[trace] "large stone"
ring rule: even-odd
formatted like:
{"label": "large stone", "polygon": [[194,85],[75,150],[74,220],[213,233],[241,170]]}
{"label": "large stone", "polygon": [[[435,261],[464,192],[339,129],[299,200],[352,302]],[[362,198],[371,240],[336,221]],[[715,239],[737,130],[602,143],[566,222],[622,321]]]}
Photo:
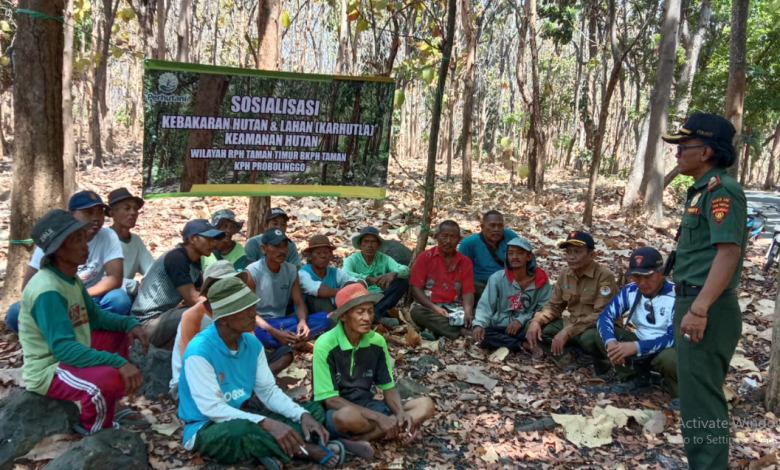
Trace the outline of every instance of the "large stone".
{"label": "large stone", "polygon": [[417,398],[423,396],[427,396],[430,392],[429,388],[411,379],[405,378],[400,378],[395,381],[395,387],[398,389],[402,399],[404,400],[412,398]]}
{"label": "large stone", "polygon": [[70,448],[66,452],[43,467],[47,470],[98,470],[111,469],[134,470],[146,470],[148,466],[147,448],[140,436],[132,432],[119,429],[105,429],[94,434],[89,435]]}
{"label": "large stone", "polygon": [[130,350],[130,361],[141,371],[144,382],[138,394],[151,399],[158,399],[159,395],[164,395],[168,394],[169,388],[169,383],[172,377],[171,362],[172,351],[159,349],[149,344],[149,350],[147,355],[143,355],[143,352],[139,342],[137,340]]}
{"label": "large stone", "polygon": [[431,355],[421,355],[418,360],[417,364],[420,366],[425,366],[443,368],[444,364],[435,357]]}
{"label": "large stone", "polygon": [[15,392],[0,403],[0,470],[11,470],[14,466],[14,459],[26,454],[45,437],[56,434],[71,433],[73,424],[77,422],[79,414],[78,408],[74,402],[57,400],[49,398],[24,390],[20,390]]}
{"label": "large stone", "polygon": [[385,244],[379,251],[393,258],[397,262],[407,267],[411,261],[412,255],[412,251],[401,242],[393,240],[385,240]]}

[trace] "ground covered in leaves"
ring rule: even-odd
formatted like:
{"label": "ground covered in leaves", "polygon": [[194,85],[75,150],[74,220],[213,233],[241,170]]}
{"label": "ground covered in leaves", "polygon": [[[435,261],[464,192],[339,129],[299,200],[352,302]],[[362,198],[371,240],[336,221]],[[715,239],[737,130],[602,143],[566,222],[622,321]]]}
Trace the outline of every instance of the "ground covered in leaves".
{"label": "ground covered in leaves", "polygon": [[[404,387],[425,386],[437,404],[437,415],[424,426],[425,440],[403,448],[391,443],[379,444],[375,461],[347,460],[350,468],[434,469],[491,468],[539,468],[668,469],[687,468],[676,418],[668,409],[669,395],[657,385],[652,393],[636,396],[610,394],[607,384],[592,378],[592,367],[582,367],[576,372],[563,373],[548,359],[536,361],[523,354],[489,356],[466,340],[425,342],[405,323],[394,331],[384,332],[395,361],[395,374]],[[434,224],[450,218],[459,222],[465,233],[477,232],[479,215],[490,208],[503,211],[508,227],[532,241],[538,261],[554,280],[565,264],[556,245],[569,231],[580,229],[587,181],[582,175],[548,170],[545,196],[538,196],[521,186],[511,186],[509,172],[497,166],[476,165],[474,175],[474,202],[464,206],[460,201],[460,183],[438,177]],[[775,267],[766,276],[759,271],[766,245],[750,246],[739,293],[744,312],[743,337],[725,385],[732,409],[731,468],[773,468],[780,432],[775,416],[764,410],[763,397],[770,355],[772,318],[777,287]],[[309,236],[319,233],[329,235],[337,247],[337,265],[353,250],[348,239],[364,225],[376,224],[389,239],[397,239],[413,249],[418,235],[425,165],[423,161],[391,161],[388,198],[377,205],[373,201],[317,198],[274,198],[274,204],[285,208],[292,217],[289,235],[303,248]],[[624,181],[601,180],[591,234],[597,239],[598,261],[610,266],[621,283],[631,249],[651,244],[666,254],[673,248],[670,236],[678,223],[682,201],[670,191],[665,198],[667,217],[661,227],[620,209]],[[247,214],[247,198],[213,198],[152,199],[145,204],[137,230],[156,258],[176,244],[185,221],[198,217],[208,218],[219,208],[232,208],[243,219]],[[139,398],[131,405],[147,416],[153,427],[142,432],[152,469],[193,468],[221,468],[183,449],[176,410],[170,399],[148,400]],[[129,143],[102,168],[86,168],[79,174],[80,186],[104,195],[122,185],[139,194],[141,186],[140,146]],[[0,337],[0,399],[16,388],[23,359],[17,337],[3,327]],[[297,401],[311,399],[311,354],[300,354],[281,384]],[[39,468],[71,445],[76,436],[55,436],[16,463],[20,469]],[[8,198],[0,197],[0,277],[4,276],[10,207]],[[557,415],[582,416],[583,434],[557,424],[566,420]],[[0,188],[10,188],[10,159],[0,160]],[[606,420],[614,429],[602,432],[597,443],[586,436],[596,422],[601,427]],[[457,161],[452,174],[460,174]],[[409,318],[402,307],[399,317]]]}

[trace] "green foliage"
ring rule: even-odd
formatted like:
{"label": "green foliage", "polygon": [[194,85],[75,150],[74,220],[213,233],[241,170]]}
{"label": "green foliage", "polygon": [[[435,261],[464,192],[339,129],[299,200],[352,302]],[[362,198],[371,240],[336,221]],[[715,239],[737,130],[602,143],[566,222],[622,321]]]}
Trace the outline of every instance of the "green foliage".
{"label": "green foliage", "polygon": [[575,1],[571,0],[558,1],[548,1],[541,4],[538,9],[539,17],[545,20],[541,32],[542,37],[552,40],[557,45],[567,44],[571,42],[575,26],[576,19],[578,12]]}
{"label": "green foliage", "polygon": [[678,202],[682,203],[685,201],[687,194],[687,190],[690,186],[694,184],[694,178],[691,176],[682,175],[678,174],[675,178],[669,185],[670,190],[671,190]]}

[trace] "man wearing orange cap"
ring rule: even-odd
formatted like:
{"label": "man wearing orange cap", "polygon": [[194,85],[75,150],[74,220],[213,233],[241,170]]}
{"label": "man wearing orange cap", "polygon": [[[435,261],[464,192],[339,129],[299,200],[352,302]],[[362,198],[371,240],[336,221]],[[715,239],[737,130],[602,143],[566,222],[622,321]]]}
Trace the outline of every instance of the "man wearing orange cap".
{"label": "man wearing orange cap", "polygon": [[[370,294],[363,284],[352,284],[340,290],[336,297],[337,310],[331,315],[339,322],[337,326],[321,336],[315,344],[313,362],[313,379],[314,399],[323,403],[326,409],[326,427],[333,436],[351,437],[353,441],[343,440],[345,446],[354,445],[354,441],[370,441],[382,438],[399,441],[403,444],[411,442],[418,434],[417,427],[435,413],[433,401],[429,397],[416,398],[402,404],[400,393],[394,384],[391,359],[384,338],[379,334],[371,330],[374,316],[373,305],[383,297],[382,293]],[[384,400],[374,400],[373,384],[383,391]]]}

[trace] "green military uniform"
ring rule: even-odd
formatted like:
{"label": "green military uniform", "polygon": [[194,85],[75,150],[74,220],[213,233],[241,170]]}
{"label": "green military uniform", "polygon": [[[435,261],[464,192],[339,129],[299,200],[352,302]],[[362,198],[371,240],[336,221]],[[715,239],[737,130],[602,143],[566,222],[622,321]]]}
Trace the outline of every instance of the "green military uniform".
{"label": "green military uniform", "polygon": [[[688,189],[686,206],[682,220],[673,277],[677,292],[674,323],[675,343],[678,359],[679,390],[683,436],[690,470],[718,470],[727,468],[729,452],[729,435],[727,403],[722,388],[731,359],[741,335],[742,317],[734,289],[739,285],[747,239],[746,229],[747,203],[742,187],[724,168],[713,168],[701,177]],[[709,273],[720,243],[733,243],[740,246],[742,255],[724,293],[710,306],[705,332],[701,341],[692,344],[680,335],[680,324],[705,282]]]}

